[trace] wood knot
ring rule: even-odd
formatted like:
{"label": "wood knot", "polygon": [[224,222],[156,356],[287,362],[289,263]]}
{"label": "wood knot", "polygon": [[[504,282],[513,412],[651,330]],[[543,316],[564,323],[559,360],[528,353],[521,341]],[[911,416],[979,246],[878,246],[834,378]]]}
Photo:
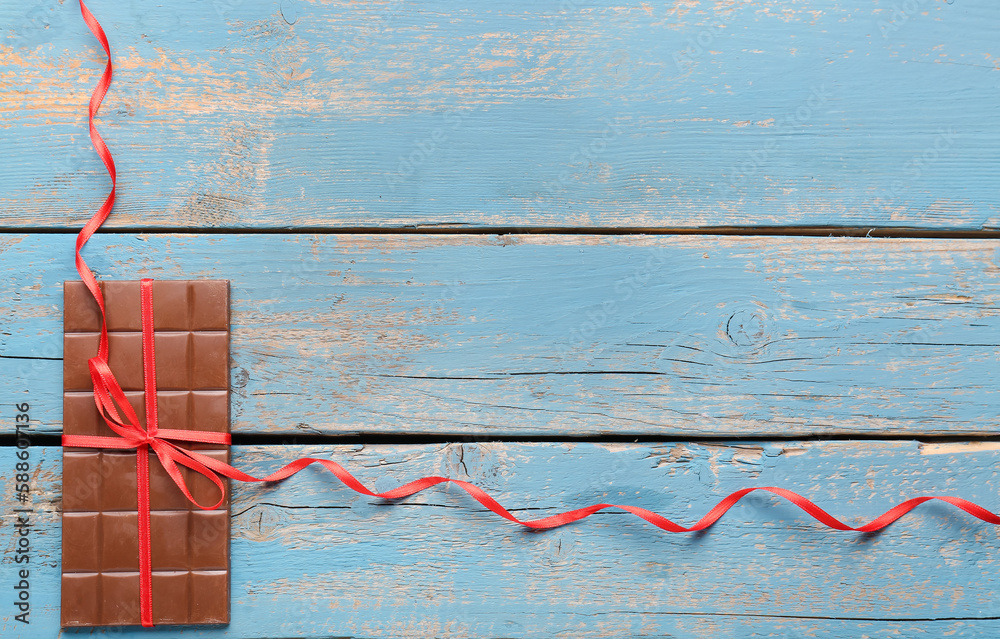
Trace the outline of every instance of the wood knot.
{"label": "wood knot", "polygon": [[745,347],[760,343],[766,339],[768,322],[766,316],[761,309],[742,309],[733,313],[729,318],[726,325],[726,333],[731,342],[738,346]]}

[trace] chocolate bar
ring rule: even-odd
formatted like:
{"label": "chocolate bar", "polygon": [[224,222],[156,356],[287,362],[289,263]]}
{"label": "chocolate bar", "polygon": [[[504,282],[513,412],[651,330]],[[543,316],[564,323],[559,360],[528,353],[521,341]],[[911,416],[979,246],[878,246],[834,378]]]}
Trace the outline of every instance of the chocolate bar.
{"label": "chocolate bar", "polygon": [[[62,627],[140,625],[140,608],[136,451],[65,447],[63,454],[62,572]],[[154,281],[153,310],[159,428],[229,432],[229,281]],[[206,511],[189,502],[152,453],[150,457],[150,488],[153,621],[154,625],[229,623],[230,562],[229,557],[230,499],[227,479],[225,501],[215,510]],[[100,332],[100,310],[82,281],[66,281],[64,288],[64,434],[117,437],[101,418],[95,404],[88,359],[97,354]],[[109,336],[109,365],[143,425],[145,414],[139,281],[109,281],[100,283],[104,295]],[[218,488],[206,477],[182,467],[188,487],[201,505],[218,502]],[[178,442],[181,446],[229,463],[229,446]]]}

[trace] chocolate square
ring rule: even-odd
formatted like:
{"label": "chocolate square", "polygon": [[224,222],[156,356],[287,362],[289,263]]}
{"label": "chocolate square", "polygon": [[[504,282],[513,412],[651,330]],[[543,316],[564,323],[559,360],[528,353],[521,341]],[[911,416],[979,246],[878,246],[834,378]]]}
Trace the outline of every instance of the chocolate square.
{"label": "chocolate square", "polygon": [[[134,451],[66,447],[63,454],[62,627],[140,625],[138,554],[136,455]],[[229,286],[227,281],[154,281],[153,288],[158,416],[160,428],[229,432]],[[229,481],[225,502],[216,510],[204,511],[188,502],[154,455],[150,455],[150,481],[153,619],[155,625],[229,623],[230,562],[229,557],[230,514]],[[96,354],[100,328],[99,308],[81,281],[67,281],[64,288],[64,434],[116,436],[98,415],[87,360]],[[145,420],[141,339],[139,281],[101,282],[107,311],[111,368],[141,420]],[[216,486],[206,478],[182,467],[190,492],[203,504],[212,504],[219,498]],[[227,463],[228,446],[179,443]]]}

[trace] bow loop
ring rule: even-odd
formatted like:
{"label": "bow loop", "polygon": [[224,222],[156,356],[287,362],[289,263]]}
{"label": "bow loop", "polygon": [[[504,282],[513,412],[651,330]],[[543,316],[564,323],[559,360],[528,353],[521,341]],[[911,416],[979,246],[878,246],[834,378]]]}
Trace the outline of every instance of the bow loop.
{"label": "bow loop", "polygon": [[[202,460],[216,461],[206,456],[178,446],[157,436],[154,441],[153,448],[168,474],[188,500],[203,510],[214,510],[220,507],[225,500],[226,491],[223,482],[217,473],[206,465]],[[200,503],[192,494],[178,465],[182,465],[206,477],[216,485],[220,493],[219,499],[213,506],[206,506]]]}

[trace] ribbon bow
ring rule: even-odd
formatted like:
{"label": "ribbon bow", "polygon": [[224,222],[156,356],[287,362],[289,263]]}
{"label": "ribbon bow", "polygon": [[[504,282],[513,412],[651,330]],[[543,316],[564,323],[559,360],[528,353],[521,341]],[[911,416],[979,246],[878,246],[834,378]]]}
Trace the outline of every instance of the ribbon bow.
{"label": "ribbon bow", "polygon": [[[95,402],[102,417],[118,437],[63,435],[63,445],[94,448],[136,449],[140,487],[148,476],[148,452],[151,447],[171,478],[188,499],[204,510],[217,509],[225,500],[225,486],[216,472],[224,470],[217,460],[176,445],[172,440],[196,443],[231,444],[230,433],[223,433],[159,428],[156,386],[152,279],[142,279],[140,283],[144,389],[146,413],[145,429],[109,367],[107,359],[108,351],[106,323],[102,322],[102,332],[97,355],[88,361],[94,389]],[[220,499],[211,506],[202,505],[191,494],[178,464],[185,466],[209,478],[220,490]],[[145,495],[139,494],[140,511],[145,500],[148,509],[148,485]],[[103,299],[98,299],[101,306],[103,319]],[[118,411],[119,406],[125,418]]]}

